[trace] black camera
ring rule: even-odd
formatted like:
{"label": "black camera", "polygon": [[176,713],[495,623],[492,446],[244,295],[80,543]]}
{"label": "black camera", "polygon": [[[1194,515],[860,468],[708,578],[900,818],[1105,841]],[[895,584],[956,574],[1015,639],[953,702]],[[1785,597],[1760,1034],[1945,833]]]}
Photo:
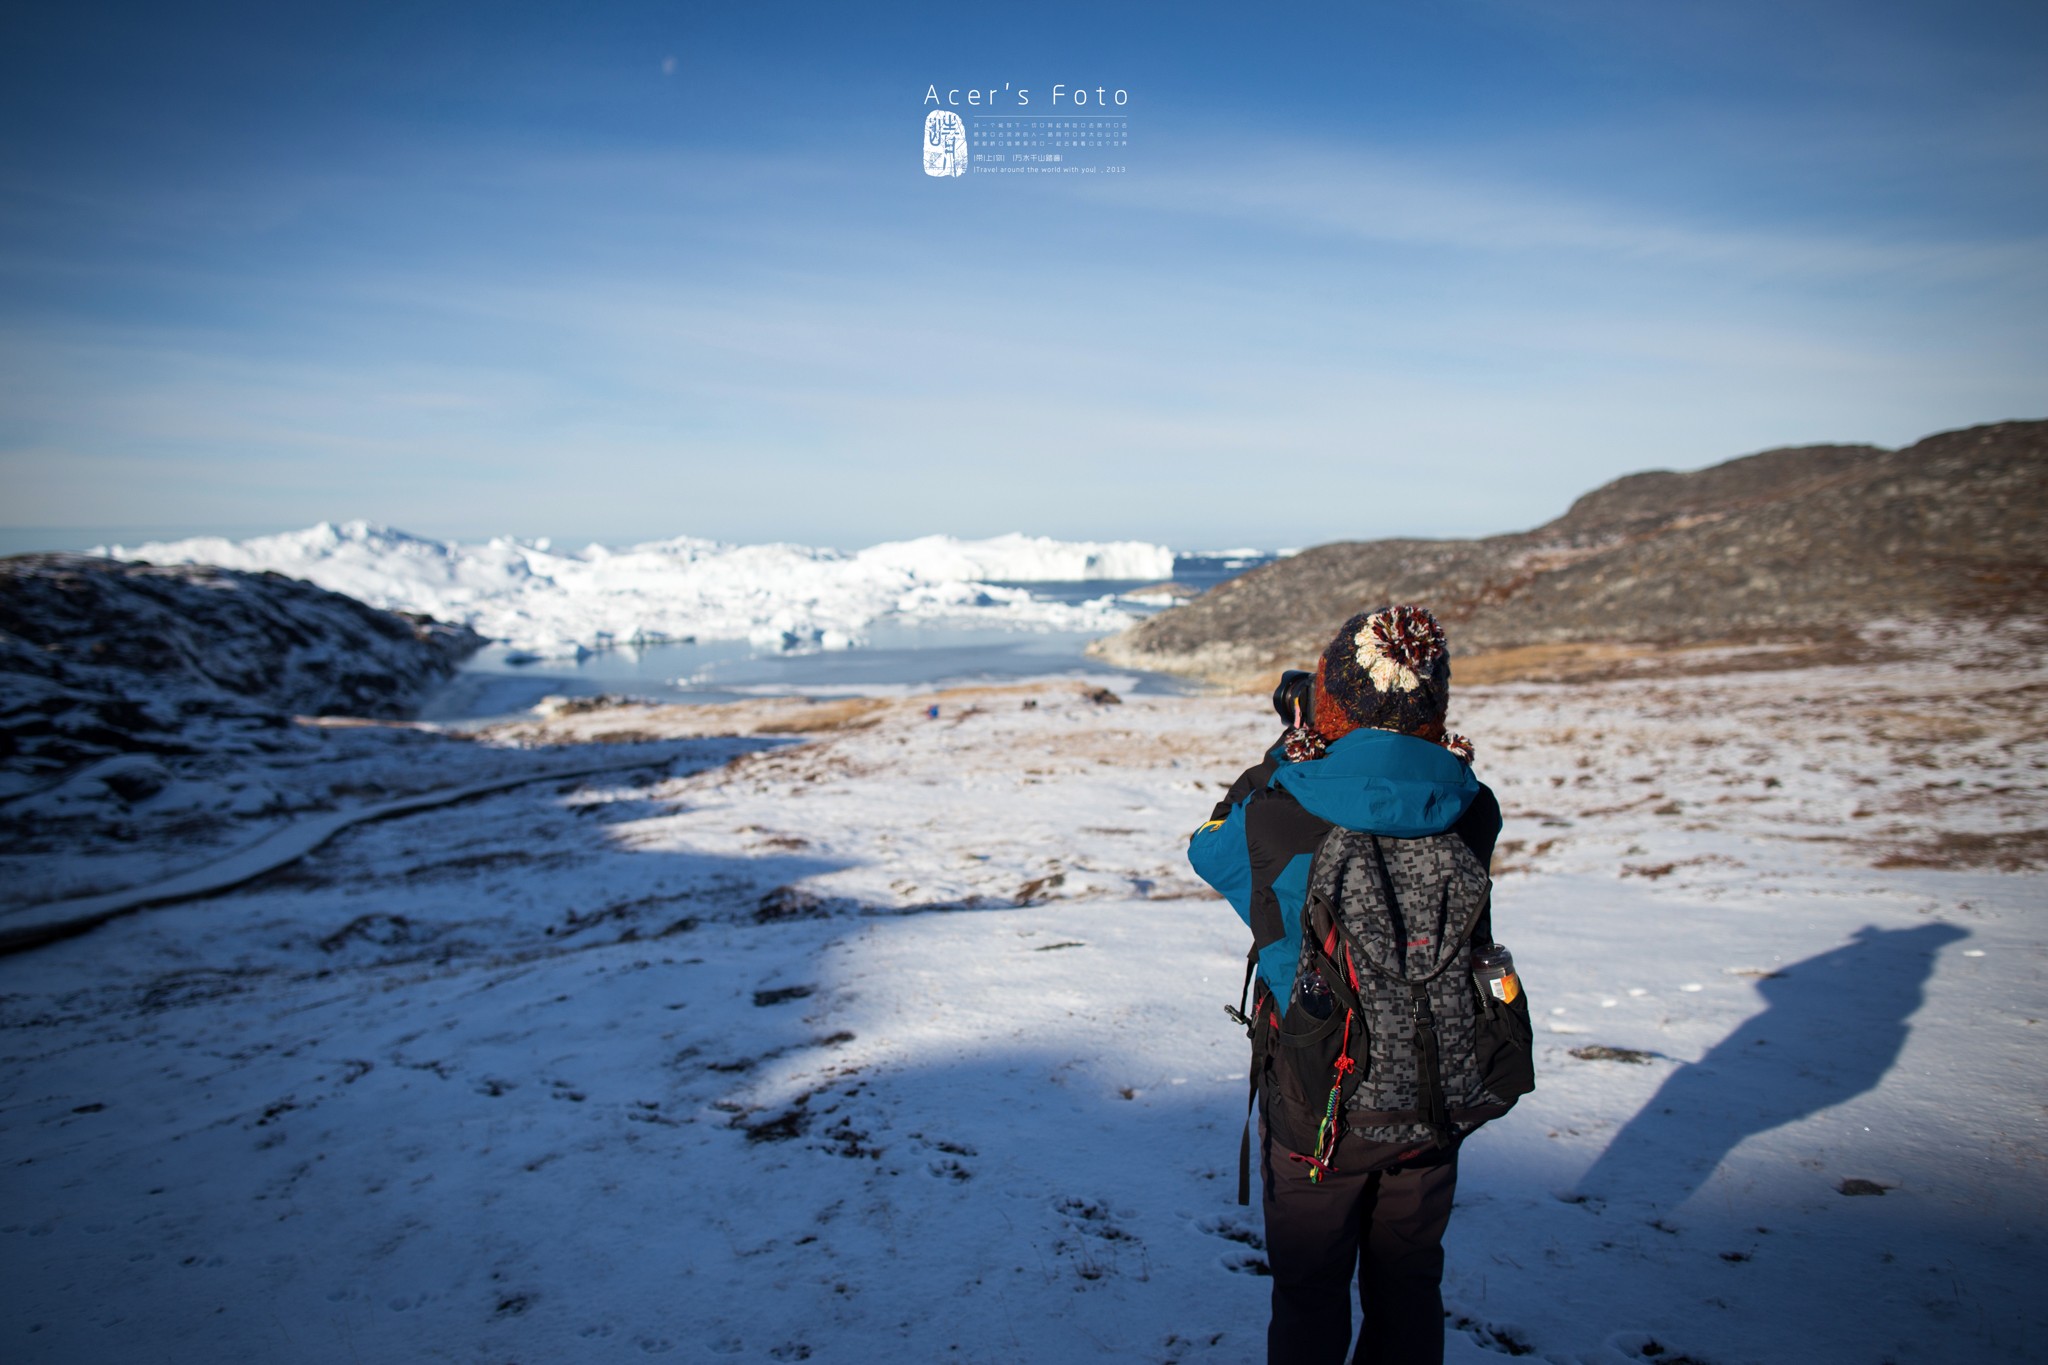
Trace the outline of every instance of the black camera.
{"label": "black camera", "polygon": [[1308,671],[1293,669],[1285,671],[1273,694],[1273,705],[1284,726],[1293,727],[1296,723],[1312,728],[1314,721],[1314,674]]}

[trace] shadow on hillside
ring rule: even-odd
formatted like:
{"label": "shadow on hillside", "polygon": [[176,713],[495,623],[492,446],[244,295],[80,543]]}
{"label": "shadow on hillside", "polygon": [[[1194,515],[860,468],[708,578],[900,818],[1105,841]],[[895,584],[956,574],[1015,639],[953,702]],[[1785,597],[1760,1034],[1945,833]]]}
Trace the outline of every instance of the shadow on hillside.
{"label": "shadow on hillside", "polygon": [[1851,943],[1797,963],[1757,983],[1767,1005],[1700,1059],[1673,1071],[1650,1101],[1625,1125],[1577,1185],[1578,1195],[1592,1198],[1638,1197],[1668,1209],[1691,1197],[1736,1146],[1753,1136],[1799,1120],[1873,1090],[1897,1061],[1940,949],[1968,936],[1967,931],[1942,923],[1899,930],[1861,929]]}

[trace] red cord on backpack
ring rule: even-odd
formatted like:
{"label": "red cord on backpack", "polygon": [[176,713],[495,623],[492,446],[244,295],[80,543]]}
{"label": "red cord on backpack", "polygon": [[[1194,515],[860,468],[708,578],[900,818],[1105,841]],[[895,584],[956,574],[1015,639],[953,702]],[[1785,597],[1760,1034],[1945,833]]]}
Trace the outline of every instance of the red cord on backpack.
{"label": "red cord on backpack", "polygon": [[1290,1152],[1289,1159],[1302,1163],[1310,1168],[1309,1177],[1312,1183],[1319,1183],[1323,1176],[1328,1173],[1329,1168],[1322,1162],[1313,1157]]}
{"label": "red cord on backpack", "polygon": [[[1325,1112],[1318,1124],[1316,1156],[1309,1160],[1311,1183],[1319,1183],[1324,1173],[1334,1168],[1333,1160],[1340,1133],[1338,1114],[1344,1076],[1357,1066],[1349,1054],[1349,1039],[1354,1015],[1348,1008],[1345,1014],[1344,1030],[1339,1053],[1335,1061],[1333,1083],[1326,1099]],[[1347,974],[1355,976],[1350,970],[1348,951],[1346,961]]]}

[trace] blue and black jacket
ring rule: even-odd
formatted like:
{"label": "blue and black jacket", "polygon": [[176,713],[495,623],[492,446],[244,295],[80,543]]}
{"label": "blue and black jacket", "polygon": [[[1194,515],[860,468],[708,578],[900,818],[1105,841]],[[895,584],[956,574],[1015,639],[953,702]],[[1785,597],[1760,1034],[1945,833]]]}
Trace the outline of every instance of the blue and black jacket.
{"label": "blue and black jacket", "polygon": [[[1292,764],[1275,753],[1241,775],[1207,821],[1190,837],[1189,860],[1197,874],[1223,895],[1252,930],[1255,969],[1283,1011],[1293,988],[1310,864],[1316,849],[1332,825],[1404,839],[1451,831],[1464,840],[1483,866],[1488,866],[1502,824],[1499,802],[1465,762],[1438,744],[1390,731],[1359,729],[1330,744],[1322,759]],[[1483,914],[1474,939],[1491,941],[1490,916]]]}

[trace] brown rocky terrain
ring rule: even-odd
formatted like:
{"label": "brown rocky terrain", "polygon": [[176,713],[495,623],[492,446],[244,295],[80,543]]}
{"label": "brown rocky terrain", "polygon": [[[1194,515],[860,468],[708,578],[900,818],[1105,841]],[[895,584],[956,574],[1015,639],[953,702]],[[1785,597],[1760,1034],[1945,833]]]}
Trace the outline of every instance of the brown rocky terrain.
{"label": "brown rocky terrain", "polygon": [[1583,672],[1629,661],[1684,668],[1686,660],[1777,664],[1885,654],[1881,623],[2007,622],[2048,613],[2048,421],[2011,421],[1933,435],[1899,451],[1870,446],[1817,446],[1771,450],[1689,473],[1658,471],[1629,475],[1582,496],[1565,515],[1534,530],[1473,540],[1384,540],[1328,544],[1259,568],[1095,645],[1092,652],[1117,665],[1181,673],[1247,686],[1312,658],[1350,613],[1391,601],[1431,606],[1447,627],[1464,681]]}

